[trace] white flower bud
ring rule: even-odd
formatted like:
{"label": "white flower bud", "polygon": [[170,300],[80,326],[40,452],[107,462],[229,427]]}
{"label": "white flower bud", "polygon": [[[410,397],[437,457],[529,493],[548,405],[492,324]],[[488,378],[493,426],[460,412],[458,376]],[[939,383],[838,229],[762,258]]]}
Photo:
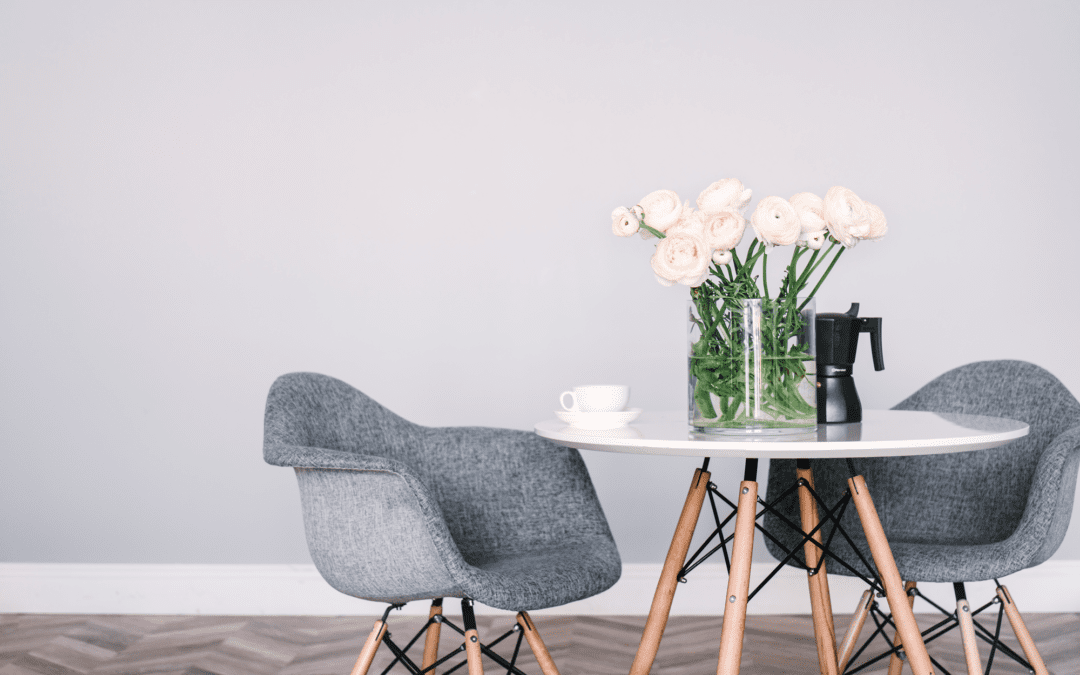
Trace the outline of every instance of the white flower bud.
{"label": "white flower bud", "polygon": [[713,252],[712,259],[714,263],[721,266],[729,264],[732,260],[732,254],[730,250],[717,250]]}
{"label": "white flower bud", "polygon": [[631,236],[639,230],[639,222],[636,215],[631,211],[625,207],[618,207],[612,213],[612,228],[615,235],[626,237]]}

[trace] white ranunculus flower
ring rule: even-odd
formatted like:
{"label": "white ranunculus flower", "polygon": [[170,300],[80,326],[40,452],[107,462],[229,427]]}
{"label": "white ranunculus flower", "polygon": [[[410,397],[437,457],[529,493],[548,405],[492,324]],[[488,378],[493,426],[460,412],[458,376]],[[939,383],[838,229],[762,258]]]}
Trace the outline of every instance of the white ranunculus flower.
{"label": "white ranunculus flower", "polygon": [[810,192],[803,192],[792,196],[789,200],[799,217],[802,233],[809,234],[825,231],[827,227],[824,218],[824,199]]}
{"label": "white ranunculus flower", "polygon": [[612,211],[612,227],[614,234],[625,237],[634,235],[639,229],[639,222],[636,215],[629,209],[625,207],[619,207]]}
{"label": "white ranunculus flower", "polygon": [[642,198],[638,204],[642,210],[645,224],[661,232],[665,232],[680,221],[683,209],[683,205],[679,197],[673,190],[659,190],[651,193]]}
{"label": "white ranunculus flower", "polygon": [[751,223],[757,238],[768,246],[795,244],[801,232],[800,220],[792,204],[783,198],[775,196],[767,196],[759,202],[751,218]]}
{"label": "white ranunculus flower", "polygon": [[869,230],[869,234],[864,238],[868,240],[878,240],[885,236],[887,232],[887,223],[883,211],[878,207],[868,202],[864,202],[869,212],[871,221]]}
{"label": "white ranunculus flower", "polygon": [[729,264],[732,260],[732,254],[730,250],[717,250],[713,252],[712,259],[714,263],[721,266]]}
{"label": "white ranunculus flower", "polygon": [[689,286],[698,286],[703,283],[708,274],[708,268],[711,258],[711,252],[700,235],[683,230],[673,232],[659,242],[651,261],[652,270],[660,277],[667,280],[682,283]]}
{"label": "white ranunculus flower", "polygon": [[666,279],[658,274],[654,274],[656,279],[661,285],[668,287],[675,285],[676,281],[674,280]]}
{"label": "white ranunculus flower", "polygon": [[689,206],[688,200],[684,205],[679,222],[672,226],[667,230],[666,234],[670,234],[678,232],[687,232],[702,236],[704,227],[703,220],[703,215]]}
{"label": "white ranunculus flower", "polygon": [[852,190],[839,186],[834,186],[828,190],[824,199],[824,216],[828,230],[841,244],[848,248],[854,247],[858,239],[866,238],[870,235],[871,219],[870,212],[866,205]]}
{"label": "white ranunculus flower", "polygon": [[731,210],[743,215],[752,195],[752,191],[744,187],[740,180],[733,178],[725,178],[713,183],[700,194],[697,200],[697,206],[704,213],[714,213],[724,210]]}
{"label": "white ranunculus flower", "polygon": [[806,235],[805,243],[808,248],[819,251],[826,241],[827,231],[821,231]]}
{"label": "white ranunculus flower", "polygon": [[706,243],[710,248],[728,251],[735,248],[741,241],[745,232],[746,219],[736,211],[724,210],[714,213],[702,215],[702,230]]}

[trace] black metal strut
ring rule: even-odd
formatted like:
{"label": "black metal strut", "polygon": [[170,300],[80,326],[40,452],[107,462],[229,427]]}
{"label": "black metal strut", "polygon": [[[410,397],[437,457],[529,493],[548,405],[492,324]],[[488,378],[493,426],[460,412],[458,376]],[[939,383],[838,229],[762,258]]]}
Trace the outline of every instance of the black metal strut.
{"label": "black metal strut", "polygon": [[[439,614],[429,618],[403,648],[394,642],[389,631],[384,634],[383,641],[395,657],[381,673],[385,675],[395,666],[401,664],[411,675],[424,675],[440,667],[455,657],[463,656],[465,651],[465,642],[426,668],[422,668],[408,656],[408,652],[425,632],[432,623],[439,623],[452,629],[464,638],[467,630],[476,628],[475,615],[472,608],[472,600],[467,598],[462,601],[462,621],[464,627],[459,626],[444,615]],[[491,659],[500,666],[506,669],[507,675],[528,675],[516,667],[524,634],[520,627],[515,623],[513,627],[494,640],[488,643],[479,643],[482,654]],[[512,657],[509,661],[492,649],[514,633],[518,634]],[[467,657],[443,672],[443,675],[449,675],[467,665]],[[382,620],[384,624],[391,610],[403,607],[405,603],[390,605],[384,613]]]}

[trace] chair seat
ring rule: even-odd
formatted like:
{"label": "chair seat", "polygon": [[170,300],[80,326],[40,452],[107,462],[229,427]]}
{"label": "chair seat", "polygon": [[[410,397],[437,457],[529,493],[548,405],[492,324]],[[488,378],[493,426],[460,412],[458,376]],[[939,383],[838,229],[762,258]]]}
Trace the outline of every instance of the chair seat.
{"label": "chair seat", "polygon": [[563,605],[595,595],[610,587],[620,578],[621,562],[615,546],[599,546],[594,542],[556,547],[530,553],[495,556],[468,562],[465,578],[461,580],[464,594],[483,604],[496,608],[517,610],[521,609],[534,610]]}
{"label": "chair seat", "polygon": [[[951,545],[938,543],[908,542],[901,540],[890,539],[889,543],[900,577],[907,581],[938,583],[951,583],[960,579],[972,582],[1001,578],[1025,569],[1036,552],[1029,547],[1006,540],[989,544]],[[839,534],[833,541],[834,553],[862,574],[866,575],[870,572],[851,551],[850,547],[845,541],[838,544]],[[826,567],[830,575],[855,576],[853,572],[834,560],[826,559]],[[863,557],[872,563],[872,557],[865,538],[858,534],[849,532]],[[797,558],[803,560],[801,553]],[[779,550],[773,550],[775,556]]]}
{"label": "chair seat", "polygon": [[453,580],[451,584],[424,592],[402,595],[392,594],[372,596],[340,584],[336,585],[338,590],[362,599],[390,603],[400,603],[437,597],[467,597],[490,607],[515,611],[530,611],[563,605],[595,595],[611,587],[621,576],[621,562],[616,548],[598,546],[596,541],[512,555],[489,556],[459,565],[451,573]]}

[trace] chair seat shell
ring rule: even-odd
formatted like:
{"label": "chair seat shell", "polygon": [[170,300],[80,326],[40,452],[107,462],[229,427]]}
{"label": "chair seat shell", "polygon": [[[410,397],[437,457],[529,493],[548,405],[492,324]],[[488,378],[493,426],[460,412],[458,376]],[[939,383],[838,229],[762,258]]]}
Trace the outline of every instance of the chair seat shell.
{"label": "chair seat shell", "polygon": [[[902,578],[919,582],[980,581],[1003,577],[1045,561],[1058,549],[1068,528],[1080,462],[1080,404],[1057,378],[1039,366],[1021,361],[985,361],[965,365],[945,373],[893,408],[899,410],[918,410],[1003,417],[1028,422],[1030,435],[996,448],[952,454],[856,459],[853,466],[864,476]],[[849,471],[845,460],[810,460],[816,488],[828,504],[836,503],[845,492]],[[771,460],[767,500],[775,497],[796,476],[794,460]],[[867,561],[871,559],[853,506],[842,522]],[[766,516],[766,527],[777,532],[782,544],[790,550],[799,540],[776,516]],[[869,572],[838,534],[834,539],[839,557],[862,573]],[[797,500],[789,499],[781,510],[786,517],[798,523]],[[768,550],[781,560],[786,555],[776,542],[766,540]],[[851,571],[836,563],[828,563],[828,573],[850,575]],[[833,527],[827,524],[822,531],[827,539]]]}
{"label": "chair seat shell", "polygon": [[516,611],[558,606],[598,594],[613,585],[621,575],[621,559],[579,451],[557,446],[529,432],[481,427],[430,428],[408,422],[342,381],[314,373],[291,373],[276,380],[268,396],[265,424],[264,459],[270,464],[293,467],[297,475],[309,551],[318,570],[333,588],[358,598],[395,603],[434,597],[468,597],[492,607]]}

